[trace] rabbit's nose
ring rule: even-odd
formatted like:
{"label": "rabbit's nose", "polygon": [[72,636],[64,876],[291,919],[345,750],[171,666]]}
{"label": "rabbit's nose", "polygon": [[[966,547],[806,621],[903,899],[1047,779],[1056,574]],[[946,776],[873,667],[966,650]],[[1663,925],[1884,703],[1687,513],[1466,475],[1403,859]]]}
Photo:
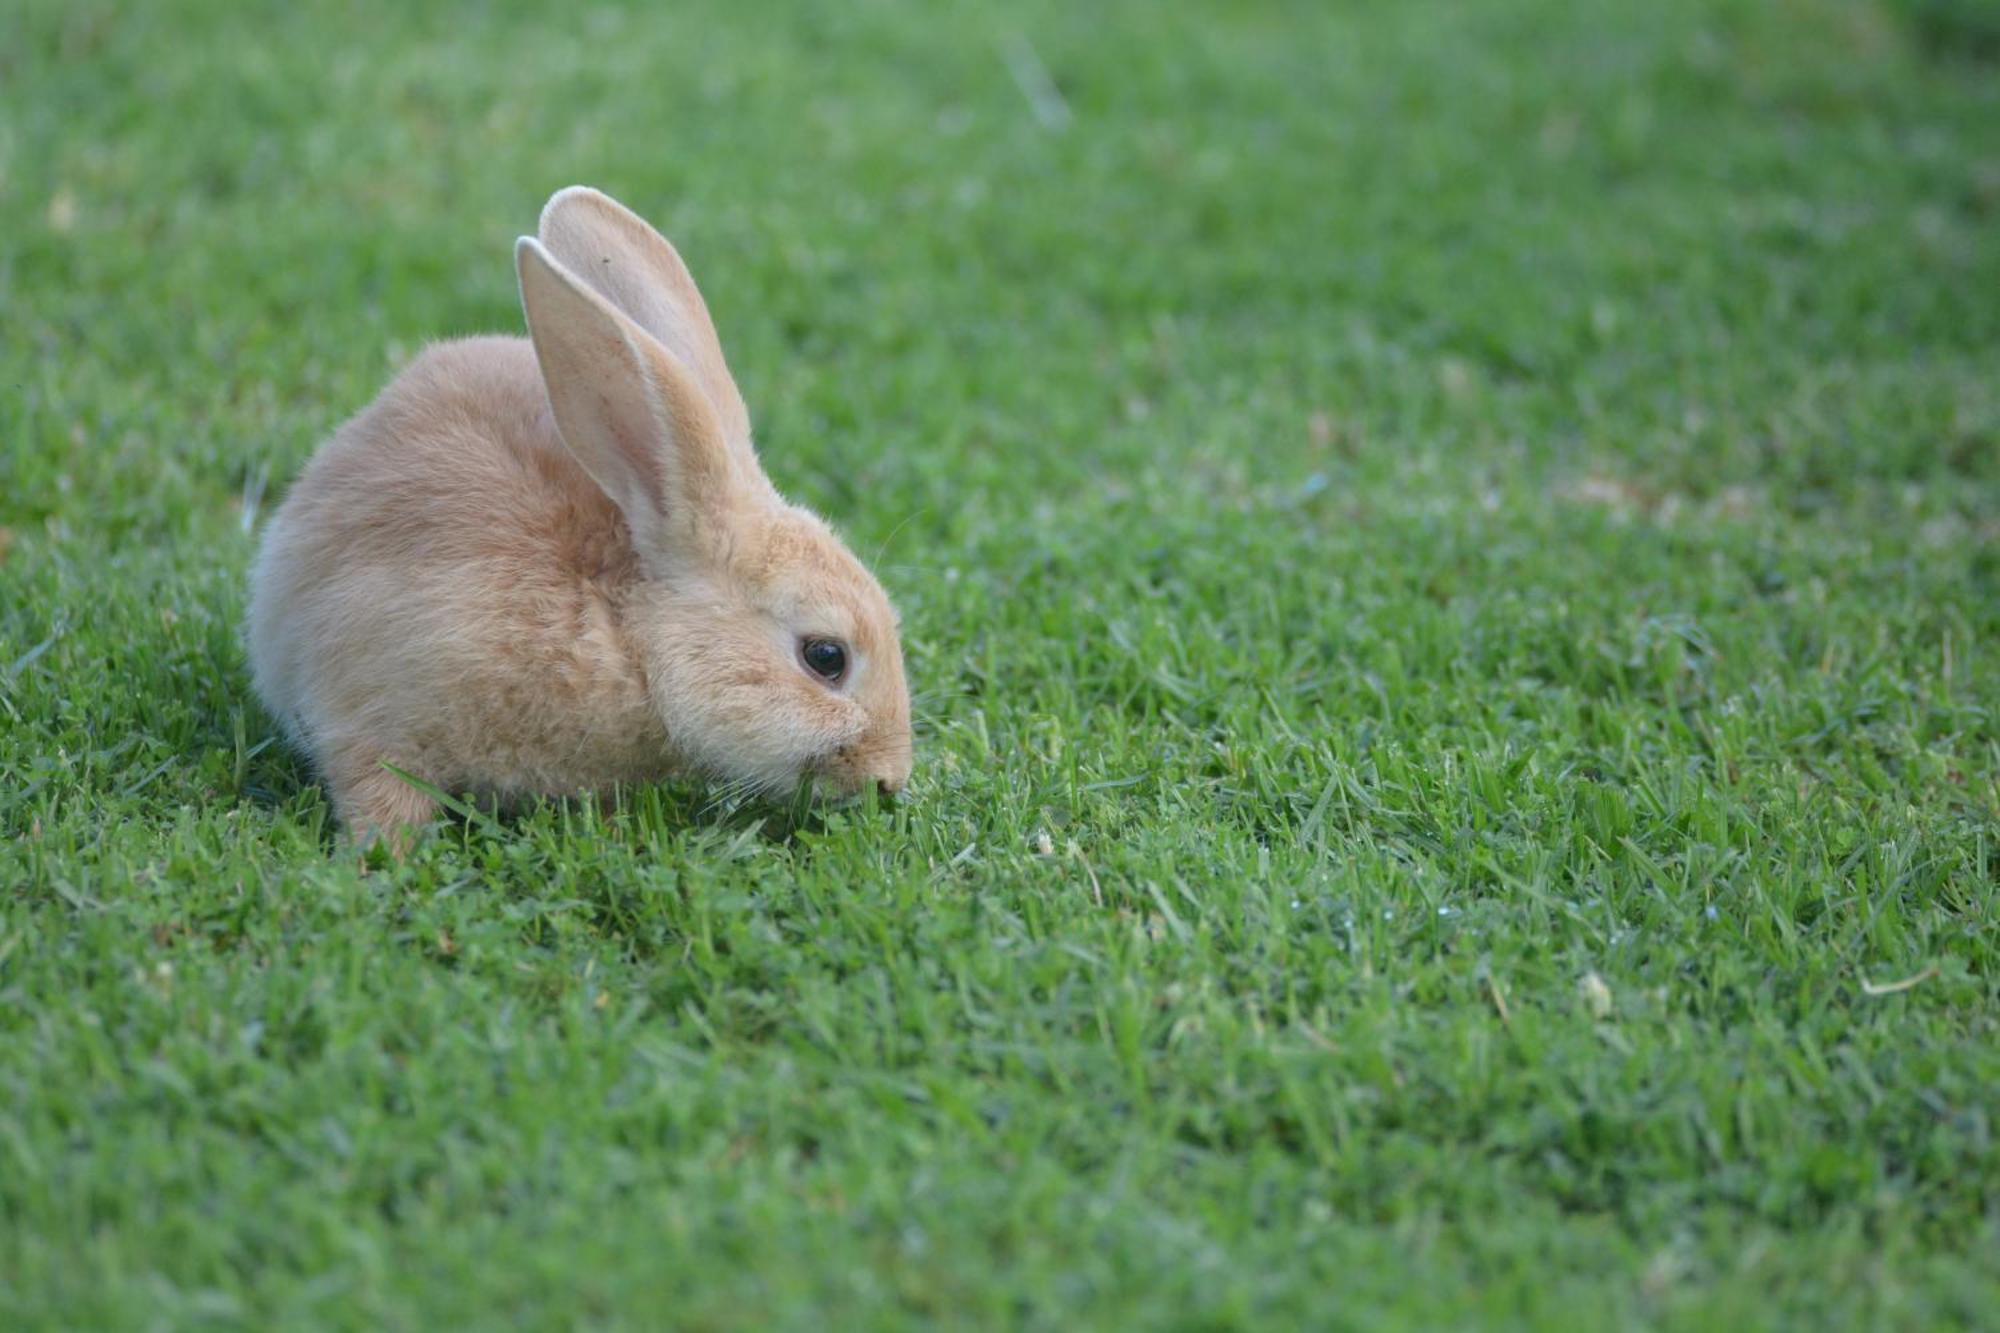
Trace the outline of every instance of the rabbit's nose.
{"label": "rabbit's nose", "polygon": [[877,780],[877,791],[884,801],[893,800],[902,789],[903,785],[901,781],[893,782],[887,779]]}

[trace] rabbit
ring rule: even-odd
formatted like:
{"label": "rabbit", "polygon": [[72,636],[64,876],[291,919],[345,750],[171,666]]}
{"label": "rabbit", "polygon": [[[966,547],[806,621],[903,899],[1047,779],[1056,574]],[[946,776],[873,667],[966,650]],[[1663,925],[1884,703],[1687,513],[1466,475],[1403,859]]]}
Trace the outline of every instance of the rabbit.
{"label": "rabbit", "polygon": [[365,839],[402,840],[437,814],[434,797],[396,772],[503,809],[539,795],[581,795],[685,774],[777,796],[805,782],[832,799],[902,790],[912,771],[911,731],[897,615],[880,584],[819,517],[779,496],[753,450],[749,417],[694,279],[671,244],[639,217],[596,189],[560,190],[514,253],[529,337],[474,337],[434,344],[319,449],[269,523],[253,567],[245,637],[256,692],[325,779],[340,824]]}

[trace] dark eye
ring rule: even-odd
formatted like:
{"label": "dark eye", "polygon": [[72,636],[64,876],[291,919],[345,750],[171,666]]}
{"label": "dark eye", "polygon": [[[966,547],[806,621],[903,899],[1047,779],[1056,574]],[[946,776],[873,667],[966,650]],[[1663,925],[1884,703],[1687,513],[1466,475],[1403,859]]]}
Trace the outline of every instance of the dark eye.
{"label": "dark eye", "polygon": [[808,669],[827,682],[838,682],[847,669],[847,650],[839,641],[823,638],[809,638],[801,642],[801,657]]}

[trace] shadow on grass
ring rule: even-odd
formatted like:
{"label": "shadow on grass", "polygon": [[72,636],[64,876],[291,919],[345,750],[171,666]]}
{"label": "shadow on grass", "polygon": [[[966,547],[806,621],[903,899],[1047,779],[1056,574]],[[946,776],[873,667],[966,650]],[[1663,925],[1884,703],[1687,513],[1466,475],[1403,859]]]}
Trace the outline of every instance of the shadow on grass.
{"label": "shadow on grass", "polygon": [[[614,841],[667,841],[676,831],[701,830],[756,839],[780,847],[825,829],[828,806],[803,790],[784,801],[723,791],[689,778],[615,789],[597,796],[535,797],[506,801],[445,792],[412,774],[393,769],[401,779],[432,797],[441,809],[432,824],[462,840],[483,837],[510,839],[546,829],[560,829],[575,836],[607,836]],[[341,831],[332,817],[331,802],[310,761],[258,704],[246,701],[229,719],[211,718],[205,747],[232,757],[236,795],[273,818],[296,818],[321,810],[319,842],[327,854],[339,848]]]}
{"label": "shadow on grass", "polygon": [[389,771],[436,802],[440,810],[433,824],[455,830],[463,839],[513,839],[559,832],[566,840],[665,843],[678,832],[699,831],[756,839],[770,846],[790,845],[802,835],[823,831],[829,806],[803,789],[787,802],[716,791],[694,780],[680,779],[636,786],[620,786],[598,795],[585,793],[566,797],[536,796],[513,800],[449,793],[392,765]]}

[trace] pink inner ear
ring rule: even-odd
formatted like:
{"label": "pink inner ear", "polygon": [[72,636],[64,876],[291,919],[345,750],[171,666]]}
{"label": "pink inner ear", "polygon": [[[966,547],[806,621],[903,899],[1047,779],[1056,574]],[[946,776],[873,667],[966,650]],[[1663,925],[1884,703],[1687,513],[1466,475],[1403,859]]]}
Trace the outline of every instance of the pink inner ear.
{"label": "pink inner ear", "polygon": [[665,515],[667,507],[662,466],[665,444],[658,423],[649,415],[642,419],[633,419],[616,408],[607,395],[605,402],[608,435],[614,448],[626,459],[640,499],[659,515]]}
{"label": "pink inner ear", "polygon": [[577,460],[626,515],[636,535],[657,532],[666,513],[664,465],[667,459],[666,421],[656,407],[639,346],[645,335],[621,326],[622,317],[566,273],[533,242],[525,242],[519,260],[523,300],[550,404],[563,440]]}
{"label": "pink inner ear", "polygon": [[598,192],[580,189],[561,192],[545,210],[540,231],[553,256],[654,338],[689,371],[728,442],[748,444],[749,416],[729,371],[704,300],[681,258],[668,241],[639,217]]}

